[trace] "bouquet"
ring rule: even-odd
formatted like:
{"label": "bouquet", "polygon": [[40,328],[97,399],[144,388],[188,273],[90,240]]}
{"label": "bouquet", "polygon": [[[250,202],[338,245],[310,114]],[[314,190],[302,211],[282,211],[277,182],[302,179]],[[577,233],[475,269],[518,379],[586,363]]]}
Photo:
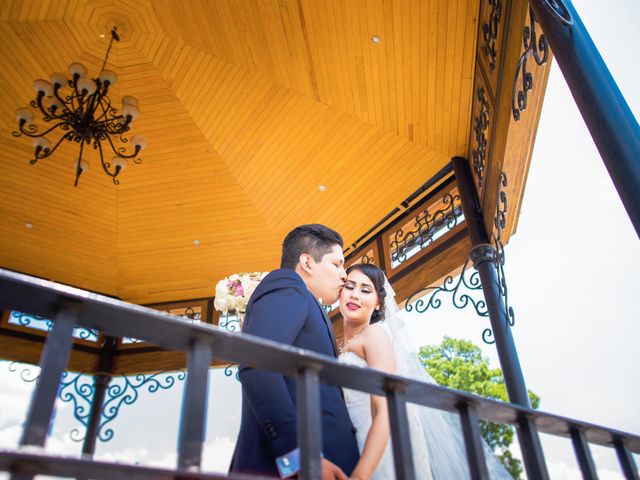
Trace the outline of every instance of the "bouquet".
{"label": "bouquet", "polygon": [[251,273],[238,273],[225,278],[217,283],[216,287],[214,303],[214,308],[226,315],[230,312],[232,312],[241,317],[246,311],[246,307],[250,297],[253,292],[262,279],[266,276],[268,272],[255,272]]}

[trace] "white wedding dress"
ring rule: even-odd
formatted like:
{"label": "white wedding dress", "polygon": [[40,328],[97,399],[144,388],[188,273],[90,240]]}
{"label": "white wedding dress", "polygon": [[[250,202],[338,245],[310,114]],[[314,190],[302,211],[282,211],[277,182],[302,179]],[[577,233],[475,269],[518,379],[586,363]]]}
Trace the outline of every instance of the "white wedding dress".
{"label": "white wedding dress", "polygon": [[[367,435],[371,427],[372,422],[371,409],[371,397],[368,393],[344,388],[344,394],[345,400],[352,423],[357,430],[356,435],[359,450],[362,454]],[[391,442],[389,442],[377,468],[371,478],[371,480],[391,480],[396,479],[391,446]],[[342,353],[339,357],[339,361],[344,364],[362,367],[367,367],[366,361],[353,352],[349,351]]]}
{"label": "white wedding dress", "polygon": [[[412,404],[407,404],[407,411],[414,465],[417,480],[462,480],[470,478],[459,419],[453,414]],[[344,388],[345,401],[353,424],[357,430],[356,434],[359,450],[362,451],[372,423],[370,393]],[[397,343],[402,335],[398,335],[398,329],[382,320],[378,325],[382,326],[389,336],[394,347],[398,375],[414,378],[431,383],[435,383],[419,363],[417,355]],[[371,480],[392,480],[396,478],[393,458],[391,441],[390,441]],[[504,480],[512,478],[487,445],[483,442],[490,478]],[[367,367],[366,361],[353,352],[348,351],[341,354],[338,359],[341,363],[359,367]],[[401,340],[404,345],[407,341],[406,337]]]}

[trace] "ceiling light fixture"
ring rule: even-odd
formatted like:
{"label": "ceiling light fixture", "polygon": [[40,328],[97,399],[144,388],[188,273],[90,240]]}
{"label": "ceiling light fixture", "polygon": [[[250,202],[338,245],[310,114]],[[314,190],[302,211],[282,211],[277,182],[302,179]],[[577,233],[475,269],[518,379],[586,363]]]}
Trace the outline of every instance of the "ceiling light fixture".
{"label": "ceiling light fixture", "polygon": [[[124,134],[130,130],[131,122],[139,117],[138,100],[130,95],[122,97],[122,114],[118,112],[107,95],[117,79],[115,72],[104,70],[112,43],[120,40],[114,26],[102,66],[100,75],[94,79],[88,78],[86,66],[76,62],[69,66],[70,80],[63,74],[55,73],[50,76],[50,81],[39,79],[32,82],[37,98],[29,103],[33,109],[23,108],[17,110],[16,115],[19,125],[19,131],[14,131],[13,135],[18,137],[23,134],[32,138],[36,156],[29,162],[34,165],[39,160],[50,157],[64,140],[79,144],[79,157],[74,161],[76,170],[74,186],[77,186],[80,175],[88,169],[88,164],[83,158],[83,150],[85,146],[98,150],[102,167],[105,173],[112,178],[114,184],[119,184],[118,175],[126,167],[128,158],[138,165],[142,160],[136,156],[146,145],[145,139],[137,136],[131,137],[131,144],[134,148],[133,153],[127,153],[125,148],[114,144],[114,137],[119,137],[120,142],[129,143]],[[41,132],[33,122],[34,116],[32,109],[40,113],[44,122],[52,122],[52,126]],[[114,155],[111,161],[105,161],[102,142],[107,142]],[[63,134],[53,146],[45,136],[56,130]],[[67,94],[60,91],[67,85],[72,90]]]}
{"label": "ceiling light fixture", "polygon": [[381,42],[381,37],[377,35],[373,35],[371,38],[372,43],[376,45],[379,45]]}

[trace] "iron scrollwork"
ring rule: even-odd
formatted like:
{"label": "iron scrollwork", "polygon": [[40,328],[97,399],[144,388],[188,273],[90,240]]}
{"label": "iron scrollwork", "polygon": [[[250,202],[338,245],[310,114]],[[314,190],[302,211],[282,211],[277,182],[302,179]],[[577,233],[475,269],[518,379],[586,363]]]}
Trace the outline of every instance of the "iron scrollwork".
{"label": "iron scrollwork", "polygon": [[504,245],[501,238],[501,233],[506,227],[507,199],[506,193],[503,189],[507,187],[507,176],[503,171],[500,176],[500,180],[498,192],[498,201],[496,215],[494,219],[494,224],[496,233],[492,236],[492,241],[497,253],[495,262],[496,264],[499,290],[503,301],[504,311],[506,315],[506,319],[510,326],[514,326],[515,318],[513,308],[509,306],[508,297],[508,292],[504,270],[505,258]]}
{"label": "iron scrollwork", "polygon": [[490,121],[490,106],[486,97],[486,93],[483,87],[479,87],[477,94],[480,105],[480,110],[477,117],[474,120],[474,133],[477,146],[472,152],[472,163],[473,169],[480,187],[482,186],[484,178],[483,178],[486,161],[487,151],[487,132]]}
{"label": "iron scrollwork", "polygon": [[462,208],[459,195],[452,195],[448,192],[443,198],[444,208],[438,210],[432,214],[426,209],[416,216],[412,229],[407,232],[403,229],[397,230],[390,244],[392,262],[402,263],[407,260],[411,251],[417,249],[421,250],[436,239],[436,234],[440,232],[445,228],[449,231],[458,224],[459,218],[462,214]]}
{"label": "iron scrollwork", "polygon": [[[521,117],[521,112],[526,111],[528,93],[533,87],[533,74],[527,70],[527,63],[532,54],[538,67],[547,63],[549,52],[549,48],[546,36],[542,32],[538,38],[536,31],[536,21],[533,9],[529,8],[529,25],[524,27],[524,34],[523,38],[524,50],[520,57],[516,71],[512,89],[512,113],[515,121],[519,121]],[[520,76],[522,79],[521,89],[518,89],[519,81]]]}
{"label": "iron scrollwork", "polygon": [[488,22],[484,24],[482,28],[484,43],[483,50],[489,59],[489,66],[491,70],[494,70],[496,66],[497,51],[496,46],[498,35],[498,31],[502,10],[502,4],[501,0],[489,0],[489,5],[491,9],[489,15]]}
{"label": "iron scrollwork", "polygon": [[367,253],[362,256],[360,263],[365,264],[373,264],[375,263],[373,257],[369,256],[369,254]]}
{"label": "iron scrollwork", "polygon": [[[242,326],[242,316],[240,315],[226,313],[228,314],[221,314],[219,322],[219,327],[226,330],[230,332],[241,332]],[[229,378],[235,374],[236,381],[239,381],[239,368],[237,364],[233,364],[225,366],[224,371],[224,375]]]}
{"label": "iron scrollwork", "polygon": [[[464,265],[460,274],[457,279],[451,275],[446,277],[442,286],[436,287],[427,287],[413,293],[407,300],[405,309],[408,313],[415,309],[416,313],[424,313],[430,309],[438,309],[442,304],[441,296],[450,295],[454,306],[458,309],[465,309],[469,304],[473,306],[477,314],[484,317],[489,316],[485,300],[476,300],[468,293],[462,293],[465,289],[471,292],[482,290],[481,282],[477,270],[467,277],[468,267],[471,260],[467,260]],[[427,300],[423,297],[429,295]],[[416,300],[413,300],[417,297],[421,297]]]}
{"label": "iron scrollwork", "polygon": [[[505,256],[504,245],[501,238],[502,232],[506,227],[507,199],[506,193],[503,189],[507,187],[507,177],[505,173],[501,172],[499,179],[497,198],[496,213],[494,220],[495,233],[491,234],[491,245],[481,245],[470,252],[475,265],[483,261],[490,261],[494,263],[496,269],[498,289],[502,302],[503,310],[507,324],[511,327],[515,325],[515,317],[513,308],[509,305],[508,296],[508,291],[504,269],[505,261]],[[491,328],[487,328],[483,331],[482,338],[485,343],[492,344],[496,342],[493,338],[493,333]]]}
{"label": "iron scrollwork", "polygon": [[[100,382],[107,386],[105,399],[103,404],[101,420],[98,429],[98,439],[105,443],[114,437],[114,431],[111,427],[107,427],[117,416],[122,405],[131,405],[138,399],[140,390],[146,387],[149,393],[154,393],[160,390],[167,390],[186,378],[186,373],[183,369],[174,373],[163,371],[149,375],[145,374],[138,374],[134,376],[113,377],[107,373],[98,373],[92,376],[82,372],[76,373],[65,371],[62,375],[57,394],[58,398],[62,401],[73,405],[73,415],[84,427],[88,427],[92,401],[96,390],[96,385]],[[38,367],[27,366],[20,369],[20,378],[26,382],[37,382],[40,374]],[[80,442],[86,439],[80,428],[73,428],[69,435],[72,441]],[[7,368],[12,372],[18,372],[18,362],[11,362]]]}
{"label": "iron scrollwork", "polygon": [[180,370],[174,375],[159,376],[169,373],[165,371],[160,372],[149,375],[143,374],[138,374],[133,377],[127,376],[117,377],[113,378],[121,381],[111,384],[106,391],[106,399],[103,406],[102,417],[98,431],[98,437],[101,441],[106,442],[112,439],[114,435],[112,427],[104,428],[116,418],[122,405],[131,405],[139,398],[139,390],[146,386],[148,392],[154,393],[160,390],[167,390],[174,386],[176,382],[183,381],[186,377],[186,371]]}

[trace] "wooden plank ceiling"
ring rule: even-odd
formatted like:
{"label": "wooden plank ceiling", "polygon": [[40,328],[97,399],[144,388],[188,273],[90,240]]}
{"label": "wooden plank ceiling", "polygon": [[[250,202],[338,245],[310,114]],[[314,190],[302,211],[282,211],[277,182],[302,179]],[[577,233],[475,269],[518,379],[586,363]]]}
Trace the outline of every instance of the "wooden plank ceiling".
{"label": "wooden plank ceiling", "polygon": [[[339,230],[350,244],[447,163],[451,156],[467,154],[479,0],[242,0],[76,0],[0,0],[0,157],[3,179],[0,195],[0,265],[4,267],[143,303],[211,296],[217,280],[236,271],[266,270],[278,267],[281,239],[295,224],[321,221]],[[116,106],[124,94],[138,97],[142,115],[133,125],[132,134],[146,137],[150,146],[142,152],[143,164],[129,166],[121,175],[121,185],[114,186],[90,151],[90,170],[72,187],[77,144],[64,145],[50,158],[29,166],[33,153],[29,138],[14,138],[15,110],[33,98],[32,81],[66,69],[75,60],[84,63],[93,77],[98,75],[113,25],[123,39],[112,48],[108,65],[120,78],[110,94]]]}

